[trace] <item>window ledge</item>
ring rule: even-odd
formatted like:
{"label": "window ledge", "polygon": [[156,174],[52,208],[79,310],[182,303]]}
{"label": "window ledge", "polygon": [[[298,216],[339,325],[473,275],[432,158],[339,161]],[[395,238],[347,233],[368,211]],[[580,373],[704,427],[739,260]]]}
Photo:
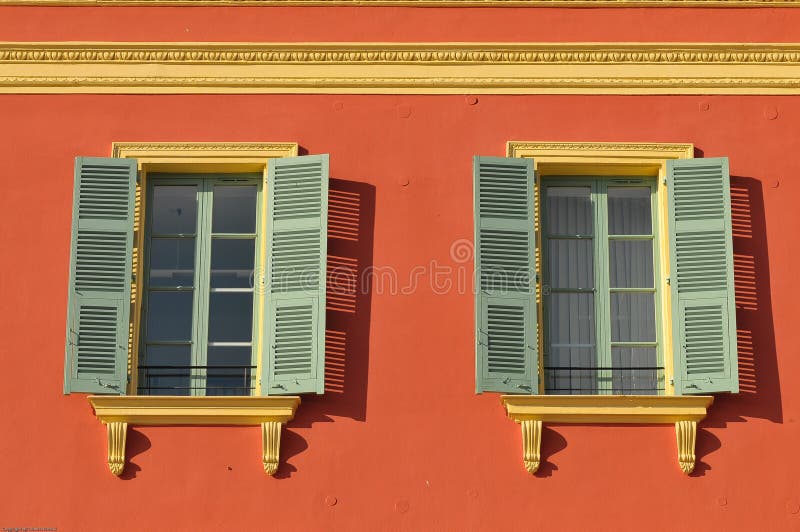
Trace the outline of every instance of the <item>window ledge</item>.
{"label": "window ledge", "polygon": [[568,396],[546,395],[503,395],[501,400],[510,418],[521,425],[523,441],[523,459],[526,469],[531,473],[535,473],[540,465],[541,431],[543,422],[561,423],[608,424],[630,423],[635,424],[675,424],[678,449],[678,459],[681,470],[688,475],[695,469],[695,446],[697,422],[706,417],[708,408],[713,402],[713,396]]}
{"label": "window ledge", "polygon": [[301,400],[299,396],[217,397],[118,396],[89,396],[88,400],[95,412],[96,417],[107,427],[108,439],[108,465],[113,474],[119,476],[124,468],[127,425],[151,426],[156,425],[262,425],[262,461],[265,472],[271,476],[277,471],[280,445],[281,426],[293,418]]}

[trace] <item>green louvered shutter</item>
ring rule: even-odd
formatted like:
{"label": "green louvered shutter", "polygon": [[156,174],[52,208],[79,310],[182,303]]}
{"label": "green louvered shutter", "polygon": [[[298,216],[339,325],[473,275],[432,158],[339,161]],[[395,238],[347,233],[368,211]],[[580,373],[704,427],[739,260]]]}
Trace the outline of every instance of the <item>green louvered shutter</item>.
{"label": "green louvered shutter", "polygon": [[475,156],[474,160],[476,305],[476,392],[491,391],[530,394],[538,393],[538,353],[535,287],[534,173],[532,159],[486,157]]}
{"label": "green louvered shutter", "polygon": [[267,186],[269,198],[267,228],[268,250],[266,280],[267,304],[264,334],[267,355],[261,378],[262,395],[270,395],[324,392],[324,359],[329,159],[328,154],[275,159],[270,161]]}
{"label": "green louvered shutter", "polygon": [[668,161],[670,260],[673,325],[673,342],[675,353],[675,386],[677,394],[699,394],[717,392],[738,392],[738,373],[729,174],[727,157]]}
{"label": "green louvered shutter", "polygon": [[134,159],[124,159],[77,157],[75,164],[75,183],[74,188],[67,333],[65,360],[65,393],[82,392],[113,394],[125,394],[127,382],[127,367],[133,238],[133,220],[137,165]]}

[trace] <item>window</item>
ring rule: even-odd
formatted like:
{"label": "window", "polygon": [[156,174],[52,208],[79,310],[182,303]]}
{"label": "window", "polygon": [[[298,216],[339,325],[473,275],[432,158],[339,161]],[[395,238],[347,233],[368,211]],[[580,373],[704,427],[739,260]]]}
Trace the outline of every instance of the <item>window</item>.
{"label": "window", "polygon": [[[738,390],[729,190],[727,159],[689,159],[655,145],[614,145],[606,155],[594,144],[564,145],[542,144],[532,158],[475,157],[476,325],[476,390],[528,394],[676,395]],[[635,153],[644,149],[655,153]]]}
{"label": "window", "polygon": [[152,174],[148,178],[146,237],[144,268],[143,324],[138,371],[138,395],[250,395],[254,389],[256,354],[253,348],[259,320],[255,286],[259,281],[255,272],[260,271],[260,232],[261,176],[257,174],[184,175]]}
{"label": "window", "polygon": [[325,277],[327,248],[328,155],[285,157],[267,154],[286,150],[289,145],[157,145],[150,147],[135,144],[122,158],[76,158],[69,301],[65,363],[65,392],[158,395],[270,395],[324,392]]}
{"label": "window", "polygon": [[656,316],[659,305],[659,294],[654,282],[657,265],[654,255],[654,183],[645,179],[615,178],[588,178],[572,179],[554,178],[542,182],[543,285],[542,292],[544,311],[544,376],[546,393],[565,394],[653,394],[663,391],[663,367]]}

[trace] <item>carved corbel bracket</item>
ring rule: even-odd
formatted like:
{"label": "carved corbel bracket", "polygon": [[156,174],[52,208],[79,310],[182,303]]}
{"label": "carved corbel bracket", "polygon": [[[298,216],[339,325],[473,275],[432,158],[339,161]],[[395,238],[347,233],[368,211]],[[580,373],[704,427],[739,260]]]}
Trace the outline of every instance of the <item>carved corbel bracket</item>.
{"label": "carved corbel bracket", "polygon": [[272,476],[277,472],[279,459],[281,429],[282,423],[275,421],[270,421],[261,424],[262,434],[262,459],[264,470],[268,475]]}
{"label": "carved corbel bracket", "polygon": [[540,451],[541,447],[541,438],[542,424],[541,420],[521,420],[520,423],[522,431],[523,453],[523,460],[526,470],[533,475],[539,468],[541,459]]}
{"label": "carved corbel bracket", "polygon": [[695,452],[697,421],[679,421],[675,423],[679,464],[681,469],[685,474],[689,474],[694,470],[696,458]]}
{"label": "carved corbel bracket", "polygon": [[127,431],[129,425],[143,426],[162,425],[260,425],[262,434],[262,465],[267,475],[275,475],[279,465],[281,427],[293,418],[301,398],[296,396],[256,397],[171,397],[149,396],[89,396],[89,400],[98,418],[107,428],[108,467],[114,475],[120,476],[125,468]]}
{"label": "carved corbel bracket", "polygon": [[109,422],[105,424],[107,429],[108,451],[108,465],[111,472],[117,476],[121,475],[125,464],[125,456],[127,429],[127,422]]}
{"label": "carved corbel bracket", "polygon": [[521,425],[524,466],[531,475],[538,470],[541,462],[541,448],[542,426],[543,422],[594,424],[675,424],[680,469],[687,475],[694,470],[696,458],[695,449],[697,422],[704,419],[713,400],[712,396],[567,396],[545,395],[509,395],[500,397],[510,419]]}

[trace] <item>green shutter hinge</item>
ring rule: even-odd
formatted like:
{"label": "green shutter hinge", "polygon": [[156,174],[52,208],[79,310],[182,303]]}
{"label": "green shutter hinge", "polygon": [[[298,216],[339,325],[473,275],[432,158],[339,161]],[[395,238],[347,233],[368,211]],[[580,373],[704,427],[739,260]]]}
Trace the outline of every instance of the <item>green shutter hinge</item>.
{"label": "green shutter hinge", "polygon": [[671,284],[671,279],[669,276],[665,278],[666,284],[669,285]]}
{"label": "green shutter hinge", "polygon": [[665,176],[662,181],[662,184],[665,186],[667,186],[668,182],[667,183],[667,179]]}
{"label": "green shutter hinge", "polygon": [[99,379],[101,378],[95,378],[95,380],[99,386],[106,388],[112,389],[119,390],[119,386],[117,385],[109,384],[104,382]]}
{"label": "green shutter hinge", "polygon": [[136,184],[138,187],[141,183],[141,171],[137,171],[136,178]]}

